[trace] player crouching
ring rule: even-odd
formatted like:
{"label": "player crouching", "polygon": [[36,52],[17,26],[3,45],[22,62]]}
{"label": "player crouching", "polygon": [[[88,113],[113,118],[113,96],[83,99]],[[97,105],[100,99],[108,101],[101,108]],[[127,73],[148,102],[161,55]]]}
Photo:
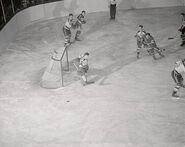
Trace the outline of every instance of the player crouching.
{"label": "player crouching", "polygon": [[155,53],[157,53],[162,57],[164,57],[163,53],[162,55],[162,50],[158,48],[156,43],[153,37],[150,33],[146,33],[146,35],[144,39],[144,47],[148,49],[147,50],[150,56],[151,55],[155,61],[156,59]]}
{"label": "player crouching", "polygon": [[177,93],[180,88],[181,87],[185,88],[185,84],[184,86],[183,81],[182,73],[185,72],[185,59],[179,61],[177,61],[175,65],[176,65],[176,66],[172,72],[171,71],[171,75],[176,85],[174,88],[172,95],[174,97],[179,97],[177,94]]}
{"label": "player crouching", "polygon": [[88,61],[89,55],[89,53],[87,52],[85,53],[82,55],[81,55],[73,61],[73,63],[77,70],[77,72],[81,77],[82,84],[83,86],[94,83],[95,82],[91,82],[87,81],[87,72],[89,69]]}

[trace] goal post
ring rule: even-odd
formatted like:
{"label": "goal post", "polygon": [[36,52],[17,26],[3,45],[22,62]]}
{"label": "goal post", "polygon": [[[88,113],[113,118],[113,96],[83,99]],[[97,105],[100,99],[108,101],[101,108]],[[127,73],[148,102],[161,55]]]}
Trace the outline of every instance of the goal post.
{"label": "goal post", "polygon": [[[63,47],[58,49],[54,51],[50,59],[50,63],[49,64],[46,68],[41,79],[40,86],[47,89],[55,89],[59,88],[64,87],[64,71],[69,71],[69,62],[68,53],[68,49],[70,45]],[[63,63],[66,58],[66,69],[64,69]]]}
{"label": "goal post", "polygon": [[69,71],[69,62],[68,53],[68,49],[69,45],[67,46],[65,46],[65,47],[62,54],[60,61],[61,75],[61,86],[64,87],[64,75],[63,62],[64,55],[66,55],[66,59],[67,67],[66,71]]}

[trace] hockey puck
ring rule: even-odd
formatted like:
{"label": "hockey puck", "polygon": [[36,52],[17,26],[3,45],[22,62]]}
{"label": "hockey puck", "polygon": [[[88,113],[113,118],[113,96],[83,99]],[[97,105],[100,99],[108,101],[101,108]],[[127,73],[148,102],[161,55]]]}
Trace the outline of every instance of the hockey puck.
{"label": "hockey puck", "polygon": [[169,37],[168,40],[175,39],[173,37]]}

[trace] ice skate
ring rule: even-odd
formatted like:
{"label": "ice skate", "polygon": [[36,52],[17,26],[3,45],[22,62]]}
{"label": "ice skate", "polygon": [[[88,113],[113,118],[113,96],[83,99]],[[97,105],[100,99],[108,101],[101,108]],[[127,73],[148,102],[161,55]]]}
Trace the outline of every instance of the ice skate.
{"label": "ice skate", "polygon": [[94,83],[93,81],[82,81],[82,86],[86,86]]}
{"label": "ice skate", "polygon": [[81,41],[83,40],[77,37],[75,37],[75,40],[77,41]]}
{"label": "ice skate", "polygon": [[177,92],[174,91],[172,94],[172,97],[175,98],[179,99],[179,95],[178,97]]}

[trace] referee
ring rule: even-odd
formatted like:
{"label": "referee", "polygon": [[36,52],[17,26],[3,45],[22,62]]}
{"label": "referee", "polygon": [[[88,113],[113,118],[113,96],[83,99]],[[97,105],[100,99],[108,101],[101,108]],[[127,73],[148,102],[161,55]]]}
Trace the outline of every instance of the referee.
{"label": "referee", "polygon": [[110,0],[109,6],[110,10],[110,18],[111,20],[115,20],[116,12],[117,1],[115,0]]}

